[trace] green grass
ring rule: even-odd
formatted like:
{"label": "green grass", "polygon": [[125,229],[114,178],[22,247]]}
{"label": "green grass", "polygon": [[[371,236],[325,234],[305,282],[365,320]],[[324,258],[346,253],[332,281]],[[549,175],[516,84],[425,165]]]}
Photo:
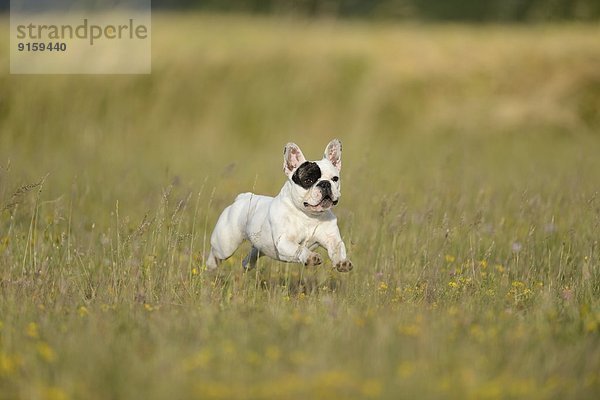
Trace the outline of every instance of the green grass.
{"label": "green grass", "polygon": [[[0,85],[0,399],[141,399],[474,398],[594,398],[600,390],[600,193],[600,71],[600,29],[594,26],[476,27],[315,22],[192,15],[154,15],[152,76],[8,76],[4,59]],[[240,250],[214,277],[201,270],[210,232],[221,210],[243,190],[275,195],[284,181],[281,154],[285,142],[296,141],[309,158],[318,158],[332,136],[344,142],[343,196],[336,212],[355,269],[348,275],[330,271],[331,264],[310,268],[262,259],[258,270],[243,275]],[[8,42],[2,38],[0,55],[7,57]]]}

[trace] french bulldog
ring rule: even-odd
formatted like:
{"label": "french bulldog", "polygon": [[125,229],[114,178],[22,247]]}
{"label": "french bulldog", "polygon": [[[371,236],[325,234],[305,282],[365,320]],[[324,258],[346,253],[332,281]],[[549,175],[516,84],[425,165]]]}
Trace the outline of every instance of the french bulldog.
{"label": "french bulldog", "polygon": [[347,257],[345,244],[342,240],[332,208],[339,203],[340,195],[340,180],[342,143],[336,138],[326,146],[323,159],[316,161],[307,161],[298,145],[289,142],[284,148],[283,167],[287,180],[278,195],[274,197],[242,192],[220,215],[211,237],[211,249],[206,261],[207,269],[214,270],[222,261],[231,257],[245,239],[252,243],[251,251],[242,261],[243,268],[247,270],[254,268],[259,257],[265,255],[279,261],[305,264],[311,266],[322,264],[322,257],[313,250],[320,246],[325,247],[336,271],[345,272],[352,270],[353,264]]}

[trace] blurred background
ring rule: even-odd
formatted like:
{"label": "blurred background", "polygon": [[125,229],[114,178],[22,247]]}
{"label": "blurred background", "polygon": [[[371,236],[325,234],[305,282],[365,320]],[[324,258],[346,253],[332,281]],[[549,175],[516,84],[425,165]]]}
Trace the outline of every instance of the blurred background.
{"label": "blurred background", "polygon": [[[545,198],[547,209],[536,211],[539,225],[551,224],[563,203],[576,210],[597,190],[600,141],[600,31],[597,21],[599,1],[452,1],[448,2],[402,1],[270,1],[232,2],[153,2],[152,37],[152,75],[8,75],[8,60],[0,65],[0,162],[2,168],[0,195],[9,205],[16,187],[45,180],[44,196],[62,210],[73,200],[75,220],[84,233],[92,226],[108,229],[113,222],[108,214],[117,204],[130,221],[127,230],[162,203],[163,191],[175,190],[179,201],[200,192],[208,231],[223,208],[240,192],[277,194],[285,178],[281,170],[282,147],[289,141],[298,142],[308,159],[318,159],[329,140],[338,136],[344,144],[344,197],[338,209],[343,230],[358,234],[353,240],[365,249],[374,249],[380,215],[412,215],[417,222],[432,211],[434,220],[481,218],[501,221],[523,207],[524,195]],[[6,36],[0,43],[2,57],[8,57]],[[580,215],[569,215],[567,227],[575,226]]]}
{"label": "blurred background", "polygon": [[[580,20],[597,20],[600,15],[600,0],[493,0],[486,1],[468,0],[452,0],[443,2],[427,0],[226,0],[152,0],[152,7],[157,10],[190,9],[206,11],[260,14],[291,15],[313,17],[354,17],[361,18],[408,19],[479,22],[517,21]],[[0,0],[0,9],[9,9],[10,0]]]}
{"label": "blurred background", "polygon": [[433,1],[429,0],[255,0],[251,1],[237,0],[207,0],[190,0],[158,1],[154,0],[152,5],[158,9],[188,7],[198,9],[231,12],[245,12],[259,14],[290,14],[315,17],[353,17],[362,18],[409,19],[453,21],[489,22],[506,21],[534,21],[580,19],[584,20],[597,19],[600,14],[600,2],[596,0],[511,0],[507,1],[497,0],[484,1],[470,0]]}
{"label": "blurred background", "polygon": [[[276,192],[282,183],[280,152],[286,142],[297,141],[310,159],[320,157],[324,145],[334,136],[345,142],[345,176],[353,180],[359,192],[362,185],[384,187],[390,197],[407,189],[424,194],[434,182],[472,181],[473,187],[509,185],[514,192],[537,184],[542,176],[578,175],[592,150],[597,148],[600,123],[600,32],[597,21],[600,11],[599,0],[431,1],[414,0],[348,1],[154,1],[152,34],[152,75],[9,76],[6,61],[0,65],[0,160],[10,165],[19,181],[37,181],[49,173],[51,195],[59,196],[76,181],[86,183],[99,201],[84,204],[101,212],[118,198],[130,199],[133,203],[175,180],[194,190],[203,182],[215,189],[219,207],[229,202],[236,191]],[[8,57],[6,36],[0,43],[3,57]],[[380,172],[365,175],[371,168]]]}
{"label": "blurred background", "polygon": [[[524,398],[593,398],[600,390],[600,260],[598,250],[600,223],[600,0],[477,0],[153,1],[151,75],[9,75],[8,34],[0,37],[0,396],[32,399],[99,398],[337,398]],[[329,274],[328,263],[314,271],[265,259],[255,274],[241,274],[239,251],[223,268],[222,282],[202,272],[207,240],[219,214],[241,191],[275,195],[283,185],[282,150],[287,141],[297,142],[308,159],[319,159],[327,143],[336,136],[343,141],[342,198],[335,211],[355,269],[351,274]],[[7,12],[0,17],[0,28],[8,32]]]}

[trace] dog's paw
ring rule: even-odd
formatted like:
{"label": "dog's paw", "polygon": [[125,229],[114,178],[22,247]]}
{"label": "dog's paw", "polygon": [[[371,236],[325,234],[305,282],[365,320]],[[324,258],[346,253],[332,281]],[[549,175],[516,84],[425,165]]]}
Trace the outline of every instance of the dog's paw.
{"label": "dog's paw", "polygon": [[311,253],[305,263],[306,266],[314,266],[322,264],[323,261],[321,256],[317,253],[313,253],[315,252]]}
{"label": "dog's paw", "polygon": [[343,260],[345,261],[341,261],[336,264],[335,267],[338,272],[348,272],[352,270],[353,269],[353,265],[351,261],[349,260]]}

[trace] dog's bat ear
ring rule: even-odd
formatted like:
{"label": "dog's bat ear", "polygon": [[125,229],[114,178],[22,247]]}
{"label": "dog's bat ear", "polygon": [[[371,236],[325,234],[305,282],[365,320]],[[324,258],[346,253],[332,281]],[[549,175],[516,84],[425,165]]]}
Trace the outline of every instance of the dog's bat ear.
{"label": "dog's bat ear", "polygon": [[302,164],[306,161],[304,156],[298,145],[294,143],[288,143],[284,149],[284,157],[283,168],[285,173],[288,177],[292,176],[293,172]]}
{"label": "dog's bat ear", "polygon": [[339,172],[341,169],[342,164],[341,160],[342,146],[340,139],[333,139],[327,146],[324,153],[324,158],[329,160],[337,169]]}

